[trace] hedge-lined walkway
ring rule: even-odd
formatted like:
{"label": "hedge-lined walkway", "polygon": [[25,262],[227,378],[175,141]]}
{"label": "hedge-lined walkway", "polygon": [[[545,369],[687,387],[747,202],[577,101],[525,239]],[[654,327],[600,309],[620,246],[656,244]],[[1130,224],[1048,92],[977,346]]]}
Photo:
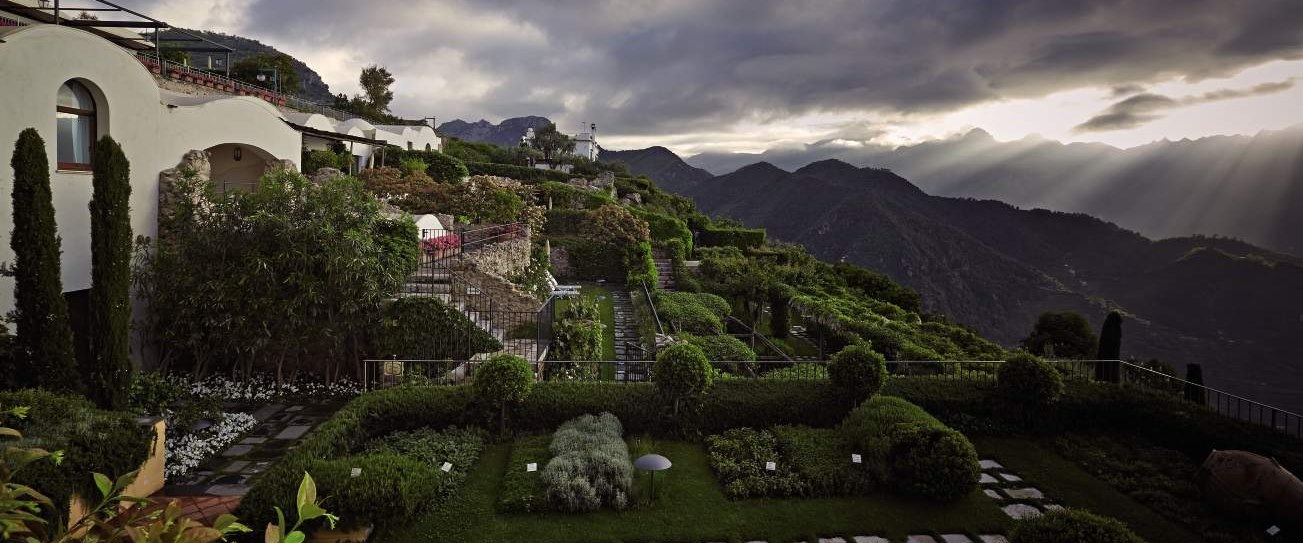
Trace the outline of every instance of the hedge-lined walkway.
{"label": "hedge-lined walkway", "polygon": [[[1005,533],[1013,522],[988,498],[978,491],[953,503],[941,504],[885,494],[859,497],[731,500],[724,495],[700,445],[676,441],[653,441],[653,449],[673,460],[673,468],[657,476],[657,503],[623,512],[606,510],[588,514],[498,514],[494,507],[504,471],[524,467],[507,465],[512,444],[497,444],[487,449],[457,496],[438,510],[407,526],[379,535],[378,542],[430,541],[572,543],[618,541],[818,541],[853,540],[857,534],[875,534],[893,543],[915,536],[914,542],[942,542],[944,535],[967,537],[971,542],[996,543],[999,539],[980,539],[980,535]],[[643,473],[635,481],[635,501],[648,485]]]}

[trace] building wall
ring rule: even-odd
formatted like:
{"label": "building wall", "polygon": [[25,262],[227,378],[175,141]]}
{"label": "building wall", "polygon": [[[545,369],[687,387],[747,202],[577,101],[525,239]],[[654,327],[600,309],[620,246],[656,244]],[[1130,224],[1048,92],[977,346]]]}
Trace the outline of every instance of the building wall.
{"label": "building wall", "polygon": [[[273,157],[299,162],[302,138],[273,106],[254,97],[182,96],[159,89],[152,75],[130,53],[91,33],[52,24],[3,29],[0,46],[0,156],[9,157],[19,133],[30,126],[37,129],[46,143],[51,168],[56,164],[56,93],[66,80],[78,79],[96,95],[98,137],[107,134],[119,142],[130,161],[132,190],[132,225],[134,233],[154,237],[157,225],[158,173],[176,165],[186,151],[233,143],[254,147]],[[90,231],[88,206],[92,190],[90,173],[54,171],[50,178],[62,247],[62,280],[66,292],[90,287]],[[15,260],[6,237],[12,229],[12,203],[13,172],[6,162],[0,169],[0,263]],[[13,308],[13,279],[0,277],[0,314]]]}

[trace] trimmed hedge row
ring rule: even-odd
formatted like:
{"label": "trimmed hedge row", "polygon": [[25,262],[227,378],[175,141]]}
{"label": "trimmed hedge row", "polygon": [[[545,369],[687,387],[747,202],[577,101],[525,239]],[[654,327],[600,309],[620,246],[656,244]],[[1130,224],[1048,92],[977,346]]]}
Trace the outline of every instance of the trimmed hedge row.
{"label": "trimmed hedge row", "polygon": [[659,273],[654,261],[652,248],[650,242],[643,241],[639,243],[633,252],[627,256],[625,265],[628,271],[625,278],[626,284],[629,288],[641,288],[644,283],[649,290],[657,287]]}
{"label": "trimmed hedge row", "polygon": [[610,251],[607,245],[596,241],[578,237],[565,237],[561,238],[549,238],[553,246],[561,248],[567,252],[575,280],[592,281],[602,280],[612,282],[617,282],[627,280],[624,256],[618,252]]}
{"label": "trimmed hedge row", "polygon": [[[57,515],[67,515],[66,507],[73,495],[99,497],[90,473],[97,472],[107,475],[112,479],[139,468],[148,456],[154,439],[152,428],[137,423],[134,416],[121,412],[100,411],[86,399],[75,396],[65,396],[42,390],[0,391],[0,409],[28,407],[27,418],[0,420],[0,425],[22,432],[24,439],[18,446],[43,448],[50,451],[61,450],[65,453],[64,461],[58,465],[46,460],[30,464],[15,476],[13,482],[31,486],[44,494],[58,505]],[[51,516],[50,521],[59,522]]]}
{"label": "trimmed hedge row", "polygon": [[692,232],[685,221],[672,216],[635,207],[630,210],[639,218],[647,222],[654,244],[659,247],[665,247],[671,240],[677,240],[682,243],[687,251],[691,251],[693,240]]}
{"label": "trimmed hedge row", "polygon": [[381,324],[376,335],[376,355],[382,358],[395,357],[399,359],[451,360],[465,360],[477,353],[498,351],[503,347],[498,340],[474,324],[465,314],[436,298],[404,297],[395,300],[386,307]]}
{"label": "trimmed hedge row", "polygon": [[704,247],[720,247],[729,246],[743,249],[761,247],[766,241],[767,236],[765,229],[729,228],[711,226],[699,232],[697,240],[698,245]]}
{"label": "trimmed hedge row", "polygon": [[676,292],[659,292],[656,299],[658,314],[673,331],[704,335],[721,334],[724,330],[723,320],[729,315],[731,308],[727,301],[717,295],[706,293]]}
{"label": "trimmed hedge row", "polygon": [[407,150],[392,146],[387,148],[386,152],[392,154],[392,158],[387,158],[387,163],[390,159],[395,164],[416,160],[423,162],[426,166],[426,173],[437,182],[446,183],[458,183],[471,174],[466,164],[456,158],[438,151],[412,150]]}
{"label": "trimmed hedge row", "polygon": [[898,397],[876,396],[868,400],[852,411],[839,428],[847,442],[861,451],[865,467],[877,480],[886,482],[902,493],[943,501],[953,500],[967,494],[977,487],[980,470],[976,451],[966,437],[945,425],[918,406]]}
{"label": "trimmed hedge row", "polygon": [[468,162],[464,164],[471,175],[488,175],[512,178],[527,183],[541,183],[547,181],[555,181],[563,183],[574,177],[581,177],[562,172],[507,164],[478,162]]}

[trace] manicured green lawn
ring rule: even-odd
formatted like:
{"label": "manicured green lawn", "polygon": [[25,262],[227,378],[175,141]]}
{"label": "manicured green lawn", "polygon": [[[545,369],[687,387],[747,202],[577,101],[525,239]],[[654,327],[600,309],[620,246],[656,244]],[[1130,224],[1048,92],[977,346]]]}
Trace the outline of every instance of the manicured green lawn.
{"label": "manicured green lawn", "polygon": [[[902,540],[909,534],[966,533],[972,535],[1006,532],[1012,522],[998,509],[994,501],[977,492],[952,504],[939,504],[887,495],[830,499],[771,499],[732,501],[723,496],[700,445],[682,442],[633,443],[633,453],[654,449],[673,460],[674,468],[657,476],[656,504],[624,512],[604,511],[588,514],[497,514],[493,507],[504,469],[524,469],[520,466],[506,466],[511,444],[499,444],[489,447],[457,496],[444,507],[409,526],[387,531],[378,540],[390,542],[435,541],[485,542],[527,541],[542,543],[689,541],[745,541],[757,538],[772,541],[813,540],[818,537],[877,535]],[[645,493],[647,481],[641,478],[634,482],[637,494]]]}
{"label": "manicured green lawn", "polygon": [[971,439],[983,458],[992,458],[1019,475],[1031,485],[1040,489],[1049,497],[1062,505],[1087,509],[1095,513],[1115,518],[1125,523],[1135,532],[1151,543],[1180,543],[1199,542],[1201,538],[1183,526],[1167,519],[1083,470],[1079,466],[1050,449],[1025,438],[1003,438],[982,436]]}
{"label": "manicured green lawn", "polygon": [[[580,296],[586,299],[597,300],[601,321],[604,326],[602,342],[603,360],[615,360],[615,331],[613,302],[610,291],[607,287],[590,284],[583,284],[580,290]],[[614,380],[614,374],[615,368],[613,364],[601,364],[602,380]],[[556,314],[561,315],[571,301],[567,298],[561,298],[557,300]]]}

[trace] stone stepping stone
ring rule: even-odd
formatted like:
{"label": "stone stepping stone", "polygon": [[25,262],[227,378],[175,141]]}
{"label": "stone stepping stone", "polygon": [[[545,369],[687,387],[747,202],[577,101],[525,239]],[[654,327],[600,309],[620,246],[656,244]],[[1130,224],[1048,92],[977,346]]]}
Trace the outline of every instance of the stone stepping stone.
{"label": "stone stepping stone", "polygon": [[249,445],[234,445],[221,453],[222,456],[229,457],[243,456],[243,455],[247,454],[253,450],[253,446]]}
{"label": "stone stepping stone", "polygon": [[241,444],[250,445],[254,445],[266,443],[269,439],[265,437],[248,437],[238,442]]}
{"label": "stone stepping stone", "polygon": [[999,480],[986,473],[982,473],[979,480],[979,484],[994,484],[999,483]]}
{"label": "stone stepping stone", "polygon": [[983,543],[1009,543],[1008,539],[1002,535],[980,535],[979,540]]}
{"label": "stone stepping stone", "polygon": [[222,471],[232,473],[236,473],[240,472],[246,468],[250,463],[249,461],[240,460],[232,462],[224,468],[223,467]]}
{"label": "stone stepping stone", "polygon": [[993,489],[983,489],[984,494],[993,499],[999,500],[1003,500],[1005,498],[999,492]]}
{"label": "stone stepping stone", "polygon": [[1057,510],[1062,510],[1065,508],[1061,505],[1057,504],[1044,504],[1043,506],[1046,511]]}
{"label": "stone stepping stone", "polygon": [[1002,469],[1003,467],[1001,464],[993,460],[980,460],[980,466],[982,470],[997,469]]}
{"label": "stone stepping stone", "polygon": [[209,495],[220,496],[242,496],[248,492],[249,486],[241,484],[217,484],[210,487],[204,492]]}
{"label": "stone stepping stone", "polygon": [[941,536],[943,543],[973,543],[972,539],[965,535],[959,534],[942,534]]}
{"label": "stone stepping stone", "polygon": [[911,535],[907,537],[907,538],[905,543],[937,543],[936,539],[930,536],[924,535]]}
{"label": "stone stepping stone", "polygon": [[287,427],[275,436],[274,438],[280,440],[295,440],[301,438],[312,427],[305,425],[292,425]]}
{"label": "stone stepping stone", "polygon": [[1033,506],[1025,504],[1010,504],[1001,508],[1007,515],[1016,520],[1039,517],[1043,513]]}
{"label": "stone stepping stone", "polygon": [[840,537],[836,537],[832,538],[819,538],[817,543],[847,543],[845,539]]}
{"label": "stone stepping stone", "polygon": [[1021,489],[1005,489],[1004,491],[1010,498],[1017,499],[1044,499],[1044,494],[1039,489],[1033,488],[1023,488]]}
{"label": "stone stepping stone", "polygon": [[1008,473],[1001,473],[1000,476],[1002,478],[1006,481],[1013,482],[1021,482],[1022,478],[1016,475]]}
{"label": "stone stepping stone", "polygon": [[875,536],[856,536],[852,538],[853,543],[891,543],[886,539],[881,537]]}
{"label": "stone stepping stone", "polygon": [[261,407],[251,414],[257,421],[262,422],[284,409],[284,406],[280,404],[269,404]]}

